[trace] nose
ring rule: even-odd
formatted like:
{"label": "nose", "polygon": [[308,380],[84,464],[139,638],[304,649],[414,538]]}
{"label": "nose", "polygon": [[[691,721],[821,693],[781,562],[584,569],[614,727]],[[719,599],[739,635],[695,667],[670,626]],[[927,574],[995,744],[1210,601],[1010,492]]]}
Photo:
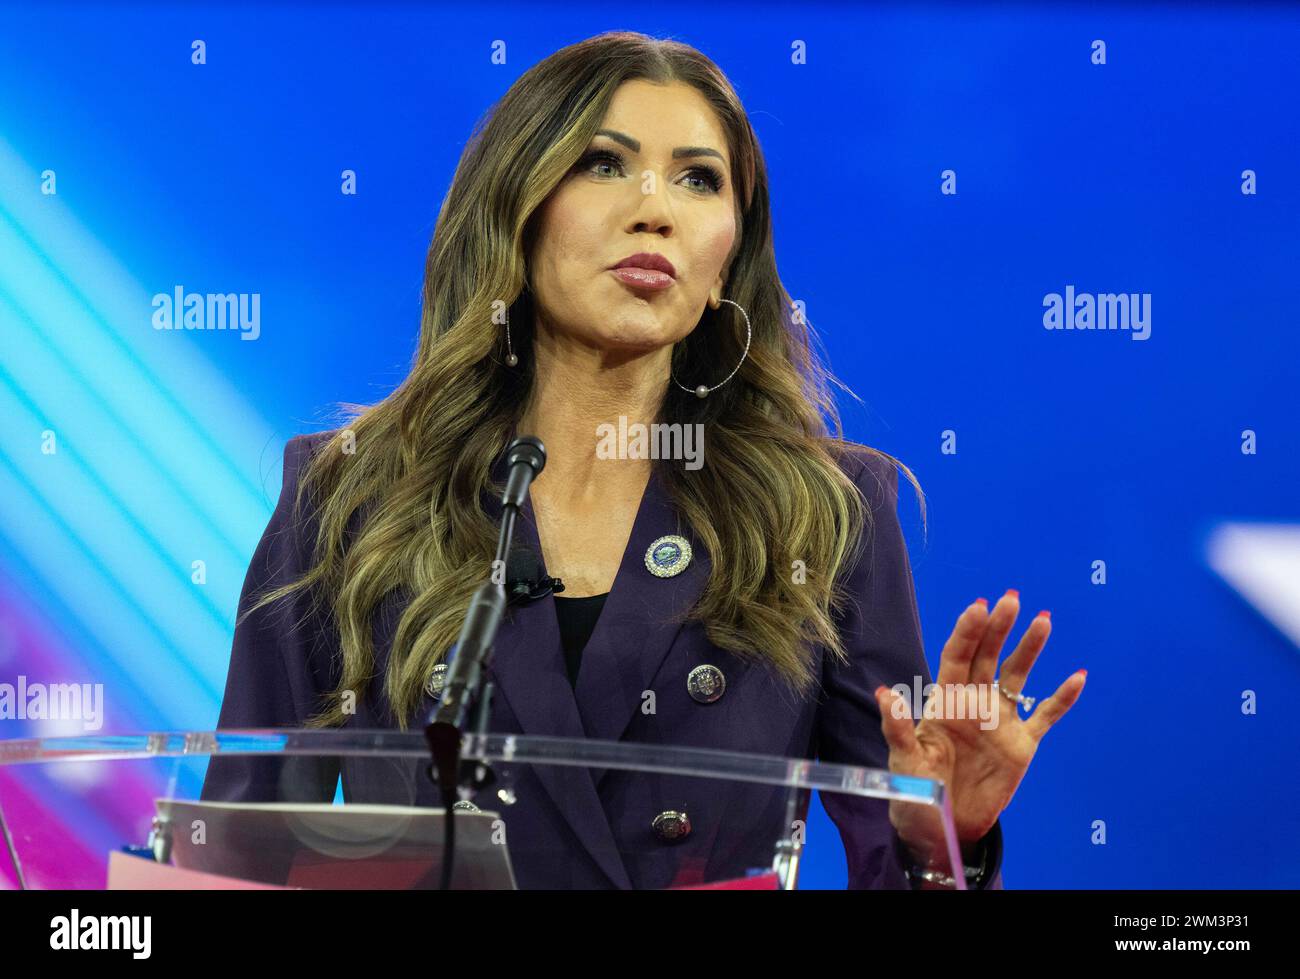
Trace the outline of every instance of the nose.
{"label": "nose", "polygon": [[627,223],[627,231],[634,234],[649,233],[669,236],[673,233],[674,223],[667,195],[659,187],[661,181],[657,172],[651,171],[645,175],[640,183],[633,186],[629,192],[636,195]]}

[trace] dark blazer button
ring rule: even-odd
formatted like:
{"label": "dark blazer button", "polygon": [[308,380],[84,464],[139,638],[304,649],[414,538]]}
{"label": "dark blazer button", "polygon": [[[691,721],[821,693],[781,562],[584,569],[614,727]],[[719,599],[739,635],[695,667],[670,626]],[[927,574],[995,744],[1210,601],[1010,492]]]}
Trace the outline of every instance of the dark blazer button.
{"label": "dark blazer button", "polygon": [[704,664],[693,669],[687,677],[687,686],[690,696],[697,702],[705,704],[716,702],[724,694],[726,684],[724,675],[720,669],[710,664]]}
{"label": "dark blazer button", "polygon": [[674,842],[685,838],[691,832],[691,825],[687,814],[683,811],[670,810],[661,813],[652,820],[652,829],[659,839],[665,842]]}

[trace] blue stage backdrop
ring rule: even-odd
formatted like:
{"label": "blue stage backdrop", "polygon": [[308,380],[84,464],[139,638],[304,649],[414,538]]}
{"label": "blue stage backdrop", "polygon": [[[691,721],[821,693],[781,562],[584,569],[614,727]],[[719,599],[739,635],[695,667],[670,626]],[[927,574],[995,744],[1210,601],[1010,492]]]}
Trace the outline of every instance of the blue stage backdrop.
{"label": "blue stage backdrop", "polygon": [[[1300,345],[1293,284],[1300,255],[1300,11],[1287,6],[853,6],[718,3],[612,13],[551,5],[430,6],[9,6],[0,18],[0,681],[102,683],[102,732],[214,727],[243,574],[279,491],[281,448],[289,436],[328,427],[331,403],[378,401],[403,377],[414,348],[423,257],[458,157],[473,125],[522,72],[560,47],[611,28],[691,42],[717,61],[739,89],[767,157],[781,277],[823,340],[832,369],[862,399],[841,398],[848,435],[900,456],[926,490],[928,534],[905,483],[901,504],[932,670],[957,613],[973,598],[1019,588],[1024,610],[1011,642],[1041,607],[1052,610],[1053,634],[1029,684],[1042,697],[1080,666],[1090,670],[1081,703],[1047,738],[1005,818],[1007,887],[1300,886],[1300,799],[1291,698],[1300,695]],[[155,330],[152,297],[177,291],[258,296],[256,330]],[[836,886],[846,879],[835,829],[818,809],[802,886]],[[1,737],[91,729],[4,718]],[[86,836],[94,814],[49,813]]]}

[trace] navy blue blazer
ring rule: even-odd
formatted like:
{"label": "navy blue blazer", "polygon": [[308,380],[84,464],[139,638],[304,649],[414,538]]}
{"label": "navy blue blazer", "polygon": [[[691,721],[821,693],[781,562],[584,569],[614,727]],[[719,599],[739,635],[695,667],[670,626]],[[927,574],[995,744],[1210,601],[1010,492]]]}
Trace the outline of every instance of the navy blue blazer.
{"label": "navy blue blazer", "polygon": [[[844,574],[855,603],[837,619],[850,661],[843,666],[818,646],[819,694],[800,703],[767,668],[712,645],[699,622],[672,622],[698,599],[710,574],[710,557],[676,510],[657,470],[650,478],[611,592],[583,653],[576,689],[568,681],[554,602],[550,596],[510,608],[500,628],[489,673],[495,687],[489,728],[492,732],[630,741],[807,758],[884,769],[889,756],[873,691],[882,684],[930,682],[907,551],[897,516],[898,471],[885,461],[855,458],[843,464],[875,515],[861,560]],[[516,876],[521,887],[586,888],[656,888],[724,879],[772,865],[773,844],[788,819],[785,793],[766,787],[681,777],[529,765],[515,774],[515,806],[480,803],[503,814]],[[325,611],[315,616],[301,591],[294,600],[265,607],[237,625],[218,728],[300,728],[338,682],[338,642]],[[231,801],[330,801],[341,774],[346,801],[438,805],[438,799],[419,765],[320,759],[278,764],[246,757],[212,761],[202,798]],[[281,496],[250,564],[239,605],[240,615],[256,596],[301,574],[311,553],[317,527],[310,510],[297,526],[290,517],[304,462],[336,432],[293,437],[285,447]],[[844,843],[850,888],[907,888],[899,842],[881,800],[825,794],[821,798]],[[374,615],[375,672],[346,727],[361,729],[396,728],[382,688],[389,652],[405,596],[394,591]],[[647,571],[644,557],[651,542],[670,533],[690,538],[695,556],[675,577],[658,578]],[[701,664],[712,664],[725,676],[725,692],[711,704],[690,697],[686,676]],[[686,811],[692,828],[686,836],[667,843],[651,828],[655,816],[666,811]],[[516,524],[515,540],[542,553],[530,503]],[[988,887],[1000,888],[1001,832],[997,824],[983,842],[995,871]],[[408,723],[418,731],[435,703],[428,697]],[[645,691],[655,691],[655,712],[642,711]],[[484,495],[485,511],[498,518],[501,504]],[[505,476],[504,451],[492,471],[499,483]]]}

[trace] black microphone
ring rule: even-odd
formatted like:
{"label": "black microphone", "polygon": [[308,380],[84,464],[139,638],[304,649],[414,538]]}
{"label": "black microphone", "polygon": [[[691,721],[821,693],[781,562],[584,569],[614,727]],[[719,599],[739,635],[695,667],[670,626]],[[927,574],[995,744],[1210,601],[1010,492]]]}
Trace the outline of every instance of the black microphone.
{"label": "black microphone", "polygon": [[[484,667],[508,600],[506,589],[488,578],[473,596],[456,645],[456,651],[446,676],[440,700],[432,725],[442,727],[444,737],[450,733],[445,729],[449,725],[455,728],[457,738],[462,731],[473,697],[478,691]],[[497,552],[493,567],[504,565],[508,572],[514,524],[532,482],[545,466],[545,450],[541,440],[533,436],[522,436],[511,442],[507,450],[508,476],[502,499],[502,520]]]}
{"label": "black microphone", "polygon": [[508,603],[512,605],[537,600],[549,594],[563,592],[565,587],[561,579],[547,575],[540,555],[530,547],[521,545],[512,549],[506,568],[506,578],[505,587]]}
{"label": "black microphone", "polygon": [[[468,712],[478,693],[494,639],[508,600],[507,589],[489,577],[473,595],[442,690],[440,700],[426,731],[444,786],[456,778],[459,739],[464,730]],[[509,573],[514,523],[532,482],[545,466],[545,450],[540,438],[523,436],[512,441],[507,449],[508,477],[502,500],[502,521],[494,568],[501,561]],[[523,573],[528,573],[526,553],[516,559]]]}
{"label": "black microphone", "polygon": [[522,507],[531,483],[543,470],[546,458],[544,446],[540,439],[533,436],[521,436],[513,441],[507,449],[507,462],[509,469],[506,487],[502,499],[503,506],[517,510]]}

